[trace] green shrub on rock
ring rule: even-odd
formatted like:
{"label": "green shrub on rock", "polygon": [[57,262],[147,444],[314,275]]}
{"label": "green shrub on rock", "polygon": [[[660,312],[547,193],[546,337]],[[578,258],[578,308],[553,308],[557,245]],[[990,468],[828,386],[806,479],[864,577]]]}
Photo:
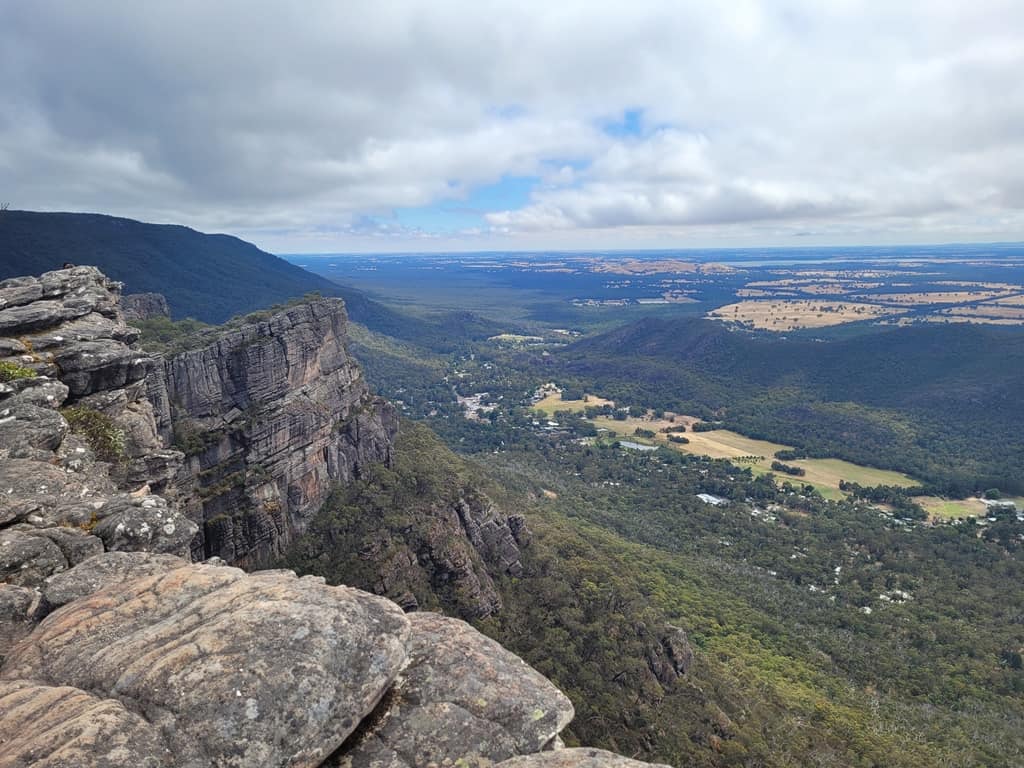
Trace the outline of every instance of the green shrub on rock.
{"label": "green shrub on rock", "polygon": [[61,413],[68,422],[72,432],[83,437],[93,450],[98,460],[113,463],[120,463],[126,459],[124,431],[117,427],[109,416],[93,409],[76,406],[62,408]]}

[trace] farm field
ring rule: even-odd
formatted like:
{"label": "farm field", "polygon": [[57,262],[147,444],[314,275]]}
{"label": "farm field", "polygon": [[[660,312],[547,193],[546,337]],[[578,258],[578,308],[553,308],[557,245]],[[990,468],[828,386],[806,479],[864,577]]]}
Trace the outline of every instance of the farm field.
{"label": "farm field", "polygon": [[[741,466],[749,466],[756,475],[771,472],[771,465],[776,451],[785,450],[793,447],[767,441],[750,438],[728,430],[715,430],[707,432],[686,431],[685,436],[690,442],[685,444],[668,442],[666,434],[658,431],[674,424],[685,423],[689,426],[696,419],[676,416],[676,421],[631,418],[619,421],[608,417],[598,417],[593,423],[623,437],[640,442],[664,444],[672,448],[688,453],[732,460]],[[839,489],[840,480],[855,482],[864,486],[893,485],[908,487],[919,484],[912,478],[901,473],[858,465],[837,458],[791,460],[784,463],[806,469],[806,476],[791,478],[783,473],[775,472],[777,479],[812,485],[826,498],[838,499],[844,496]],[[655,431],[657,436],[653,440],[633,436],[637,428]]]}
{"label": "farm field", "polygon": [[924,291],[926,292],[902,293],[885,293],[856,295],[852,297],[862,301],[874,301],[892,304],[914,306],[936,304],[957,304],[995,299],[1005,295],[1005,292],[993,291]]}
{"label": "farm field", "polygon": [[806,328],[818,328],[880,318],[904,312],[903,308],[887,307],[872,304],[823,300],[749,300],[726,305],[710,312],[707,317],[761,330],[788,331]]}
{"label": "farm field", "polygon": [[[952,519],[971,516],[978,517],[983,517],[987,515],[987,508],[984,502],[979,498],[955,499],[946,499],[935,496],[924,496],[916,499],[933,519]],[[1024,498],[1018,497],[1011,497],[1004,500],[1015,502],[1018,509],[1024,509]]]}
{"label": "farm field", "polygon": [[571,400],[562,400],[560,392],[553,392],[533,405],[535,409],[543,411],[550,417],[557,411],[570,411],[576,413],[581,412],[588,406],[615,405],[612,401],[593,395],[585,395],[585,399]]}

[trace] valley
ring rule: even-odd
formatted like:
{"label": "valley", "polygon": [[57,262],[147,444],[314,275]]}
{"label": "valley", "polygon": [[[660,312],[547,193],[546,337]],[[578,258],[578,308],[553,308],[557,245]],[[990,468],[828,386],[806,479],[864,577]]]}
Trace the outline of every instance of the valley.
{"label": "valley", "polygon": [[[140,321],[142,347],[177,363],[169,433],[192,467],[184,482],[205,550],[288,568],[381,594],[406,607],[459,615],[519,655],[568,694],[578,714],[562,738],[652,760],[687,766],[893,765],[901,768],[1010,764],[1023,747],[1021,592],[1007,586],[1024,582],[1021,392],[1024,337],[1012,327],[920,322],[878,326],[871,320],[777,333],[704,318],[705,313],[737,301],[739,291],[796,291],[792,284],[750,286],[751,282],[810,279],[765,274],[765,267],[717,257],[708,269],[658,254],[597,271],[594,258],[532,260],[483,257],[462,268],[441,259],[396,300],[371,284],[326,286],[320,294],[345,296],[345,332],[339,303],[316,296],[288,297],[217,327],[199,320],[158,317]],[[220,350],[231,362],[219,385],[233,393],[238,375],[261,381],[271,349],[291,359],[341,340],[361,372],[342,366],[336,374],[362,393],[343,425],[304,417],[309,440],[329,440],[328,451],[293,452],[299,431],[279,446],[265,425],[293,423],[270,399],[256,410],[231,407],[229,421],[188,402],[187,362]],[[832,270],[811,291],[872,291],[885,279],[907,282],[903,266]],[[978,264],[979,284],[961,289],[993,292],[1021,282],[1013,266]],[[367,258],[396,285],[434,256]],[[303,332],[294,347],[277,343],[330,307],[334,332]],[[280,538],[278,514],[309,516],[294,539]],[[959,304],[915,304],[904,296],[888,305],[911,314]],[[937,280],[956,279],[957,266],[926,262]],[[277,505],[269,477],[297,483]],[[333,403],[315,377],[303,385]],[[310,455],[312,476],[293,458]],[[316,503],[291,507],[308,490]],[[650,301],[666,293],[694,301]]]}
{"label": "valley", "polygon": [[[724,429],[693,431],[693,424],[701,421],[696,417],[682,414],[662,413],[659,418],[648,412],[642,416],[613,417],[606,415],[595,416],[590,422],[600,432],[648,445],[659,445],[685,453],[732,461],[739,466],[749,467],[755,476],[775,472],[781,482],[789,479],[801,485],[810,485],[825,498],[836,499],[845,497],[839,485],[848,481],[864,486],[912,487],[920,484],[905,474],[856,464],[836,458],[802,458],[788,460],[788,465],[803,469],[805,473],[791,479],[771,466],[778,452],[794,452],[794,447],[755,439]],[[579,413],[591,408],[614,405],[612,401],[592,395],[580,400],[563,400],[557,391],[536,402],[534,407],[554,419],[560,410]],[[962,516],[978,513],[977,509],[964,505]],[[671,440],[683,436],[686,442]]]}

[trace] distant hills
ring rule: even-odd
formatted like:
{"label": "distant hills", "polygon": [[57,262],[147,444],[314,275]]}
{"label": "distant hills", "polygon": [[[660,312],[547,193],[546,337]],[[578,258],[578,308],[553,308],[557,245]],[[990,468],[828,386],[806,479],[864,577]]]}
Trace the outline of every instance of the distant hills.
{"label": "distant hills", "polygon": [[338,295],[338,286],[235,237],[221,234],[204,234],[180,225],[151,224],[99,214],[6,211],[0,215],[0,278],[34,274],[58,268],[65,262],[98,266],[105,274],[124,283],[126,293],[155,292],[166,295],[174,318],[190,317],[218,324],[237,314],[252,311],[315,291],[328,295]]}
{"label": "distant hills", "polygon": [[214,324],[313,292],[344,298],[351,318],[376,332],[447,352],[466,339],[484,338],[507,329],[468,313],[455,312],[423,320],[394,311],[355,288],[343,286],[305,270],[236,237],[222,234],[205,234],[181,225],[153,224],[93,213],[51,213],[8,210],[0,213],[0,279],[24,275],[36,275],[61,267],[64,262],[98,266],[105,274],[124,283],[126,293],[156,292],[166,296],[174,319],[190,317]]}

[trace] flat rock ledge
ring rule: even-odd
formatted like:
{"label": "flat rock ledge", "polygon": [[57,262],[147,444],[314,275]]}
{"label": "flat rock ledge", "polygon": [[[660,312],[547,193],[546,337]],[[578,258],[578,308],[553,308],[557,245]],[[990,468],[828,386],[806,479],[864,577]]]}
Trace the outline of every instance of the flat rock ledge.
{"label": "flat rock ledge", "polygon": [[[117,703],[156,728],[177,765],[256,766],[319,766],[378,704],[405,663],[409,623],[399,608],[388,600],[345,587],[331,587],[312,577],[299,579],[289,572],[265,572],[248,576],[237,568],[191,565],[109,587],[63,606],[43,620],[30,637],[11,650],[0,672],[0,681],[31,681],[48,686],[69,686]],[[0,717],[0,743],[7,743],[21,734],[18,717]],[[80,765],[94,765],[92,753],[79,754]],[[53,740],[54,732],[34,730],[40,740]],[[46,747],[60,751],[65,746],[51,743]]]}
{"label": "flat rock ledge", "polygon": [[409,663],[393,690],[384,715],[361,731],[357,740],[335,764],[347,768],[375,768],[380,765],[401,768],[429,765],[487,766],[513,756],[537,752],[548,746],[575,715],[571,702],[552,683],[513,654],[462,621],[431,613],[410,613],[412,632],[409,643]]}

